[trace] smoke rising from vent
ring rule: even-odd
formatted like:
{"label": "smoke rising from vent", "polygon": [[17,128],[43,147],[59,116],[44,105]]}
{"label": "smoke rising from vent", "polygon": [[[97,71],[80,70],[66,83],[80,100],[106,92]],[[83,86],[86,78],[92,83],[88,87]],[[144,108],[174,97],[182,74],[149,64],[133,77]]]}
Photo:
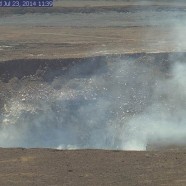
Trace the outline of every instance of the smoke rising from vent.
{"label": "smoke rising from vent", "polygon": [[0,120],[1,125],[0,136],[0,147],[45,147],[67,149],[91,148],[133,150],[145,150],[148,144],[184,144],[186,137],[185,115],[186,101],[186,84],[185,86],[186,77],[185,73],[186,67],[186,63],[176,62],[165,70],[161,66],[144,59],[138,60],[133,57],[128,59],[118,59],[109,62],[101,67],[94,70],[94,73],[85,73],[86,70],[92,68],[88,62],[84,64],[79,64],[72,67],[63,75],[57,76],[51,81],[46,82],[41,79],[33,79],[33,76],[20,79],[12,78],[7,84],[0,82],[5,91],[0,94],[4,101],[1,111]]}
{"label": "smoke rising from vent", "polygon": [[153,91],[152,102],[143,112],[136,117],[130,120],[127,127],[127,135],[123,134],[123,149],[127,149],[129,150],[133,149],[145,150],[147,145],[151,143],[160,145],[164,146],[169,145],[184,145],[186,137],[186,121],[185,117],[186,111],[185,112],[186,104],[185,100],[186,98],[186,84],[185,86],[186,77],[185,72],[186,68],[186,64],[176,63],[171,68],[170,77],[167,79],[159,81],[155,86]]}

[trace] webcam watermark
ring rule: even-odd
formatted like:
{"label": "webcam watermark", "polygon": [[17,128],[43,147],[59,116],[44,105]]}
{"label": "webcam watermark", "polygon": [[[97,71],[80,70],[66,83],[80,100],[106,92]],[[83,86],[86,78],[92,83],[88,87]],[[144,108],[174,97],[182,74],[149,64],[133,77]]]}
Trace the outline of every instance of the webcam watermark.
{"label": "webcam watermark", "polygon": [[0,0],[0,7],[53,7],[53,0]]}

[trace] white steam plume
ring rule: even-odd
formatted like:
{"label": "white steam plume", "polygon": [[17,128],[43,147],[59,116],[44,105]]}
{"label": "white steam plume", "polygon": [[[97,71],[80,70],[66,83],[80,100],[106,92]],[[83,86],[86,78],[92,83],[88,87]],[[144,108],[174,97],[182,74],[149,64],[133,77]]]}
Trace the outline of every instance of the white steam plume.
{"label": "white steam plume", "polygon": [[[90,76],[81,76],[83,70],[88,68],[88,61],[86,67],[81,65],[73,68],[69,71],[68,75],[55,78],[52,83],[37,81],[32,81],[28,78],[20,80],[13,79],[6,85],[10,88],[13,84],[14,91],[3,107],[3,111],[0,116],[1,127],[0,134],[0,146],[5,147],[45,147],[69,149],[74,148],[94,148],[111,149],[134,150],[145,150],[148,144],[156,144],[160,143],[169,144],[183,144],[186,139],[186,121],[185,117],[186,111],[186,84],[185,86],[186,77],[185,73],[186,68],[186,64],[179,62],[173,64],[168,72],[161,71],[161,67],[151,64],[148,61],[144,62],[135,61],[135,59],[122,60],[118,60],[108,63],[107,67],[103,67]],[[15,91],[15,84],[18,86]]]}

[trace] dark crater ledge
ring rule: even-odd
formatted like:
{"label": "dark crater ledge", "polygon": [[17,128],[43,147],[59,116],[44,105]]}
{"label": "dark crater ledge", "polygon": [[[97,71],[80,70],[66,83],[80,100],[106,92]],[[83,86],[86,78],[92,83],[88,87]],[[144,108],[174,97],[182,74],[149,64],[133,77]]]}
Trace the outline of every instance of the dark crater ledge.
{"label": "dark crater ledge", "polygon": [[[56,77],[62,75],[68,74],[69,70],[73,68],[74,72],[74,77],[90,75],[95,73],[99,73],[99,69],[101,68],[103,74],[103,68],[107,71],[109,67],[108,63],[116,62],[119,60],[134,60],[135,62],[144,63],[149,66],[155,66],[161,71],[168,72],[170,65],[178,61],[184,62],[186,53],[177,52],[175,53],[140,53],[120,55],[110,55],[93,57],[83,58],[79,58],[57,59],[19,59],[7,61],[0,62],[0,80],[6,83],[11,79],[15,77],[21,79],[25,77],[32,76],[36,79],[41,79],[45,81],[52,81]],[[82,72],[82,68],[84,69]]]}

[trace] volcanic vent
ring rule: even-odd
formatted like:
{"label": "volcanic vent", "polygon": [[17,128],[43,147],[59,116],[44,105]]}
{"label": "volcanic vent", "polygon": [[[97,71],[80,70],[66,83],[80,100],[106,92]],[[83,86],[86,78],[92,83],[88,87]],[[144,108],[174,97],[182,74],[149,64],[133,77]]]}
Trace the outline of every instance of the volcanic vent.
{"label": "volcanic vent", "polygon": [[162,145],[183,145],[186,137],[185,113],[186,103],[186,87],[185,83],[186,77],[185,73],[186,65],[184,62],[185,54],[177,53],[163,53],[159,54],[135,54],[119,56],[106,56],[80,59],[32,60],[20,60],[1,62],[0,69],[0,147],[44,147],[66,149],[78,149],[87,148],[110,149],[135,150],[145,150],[147,146],[155,144]]}

